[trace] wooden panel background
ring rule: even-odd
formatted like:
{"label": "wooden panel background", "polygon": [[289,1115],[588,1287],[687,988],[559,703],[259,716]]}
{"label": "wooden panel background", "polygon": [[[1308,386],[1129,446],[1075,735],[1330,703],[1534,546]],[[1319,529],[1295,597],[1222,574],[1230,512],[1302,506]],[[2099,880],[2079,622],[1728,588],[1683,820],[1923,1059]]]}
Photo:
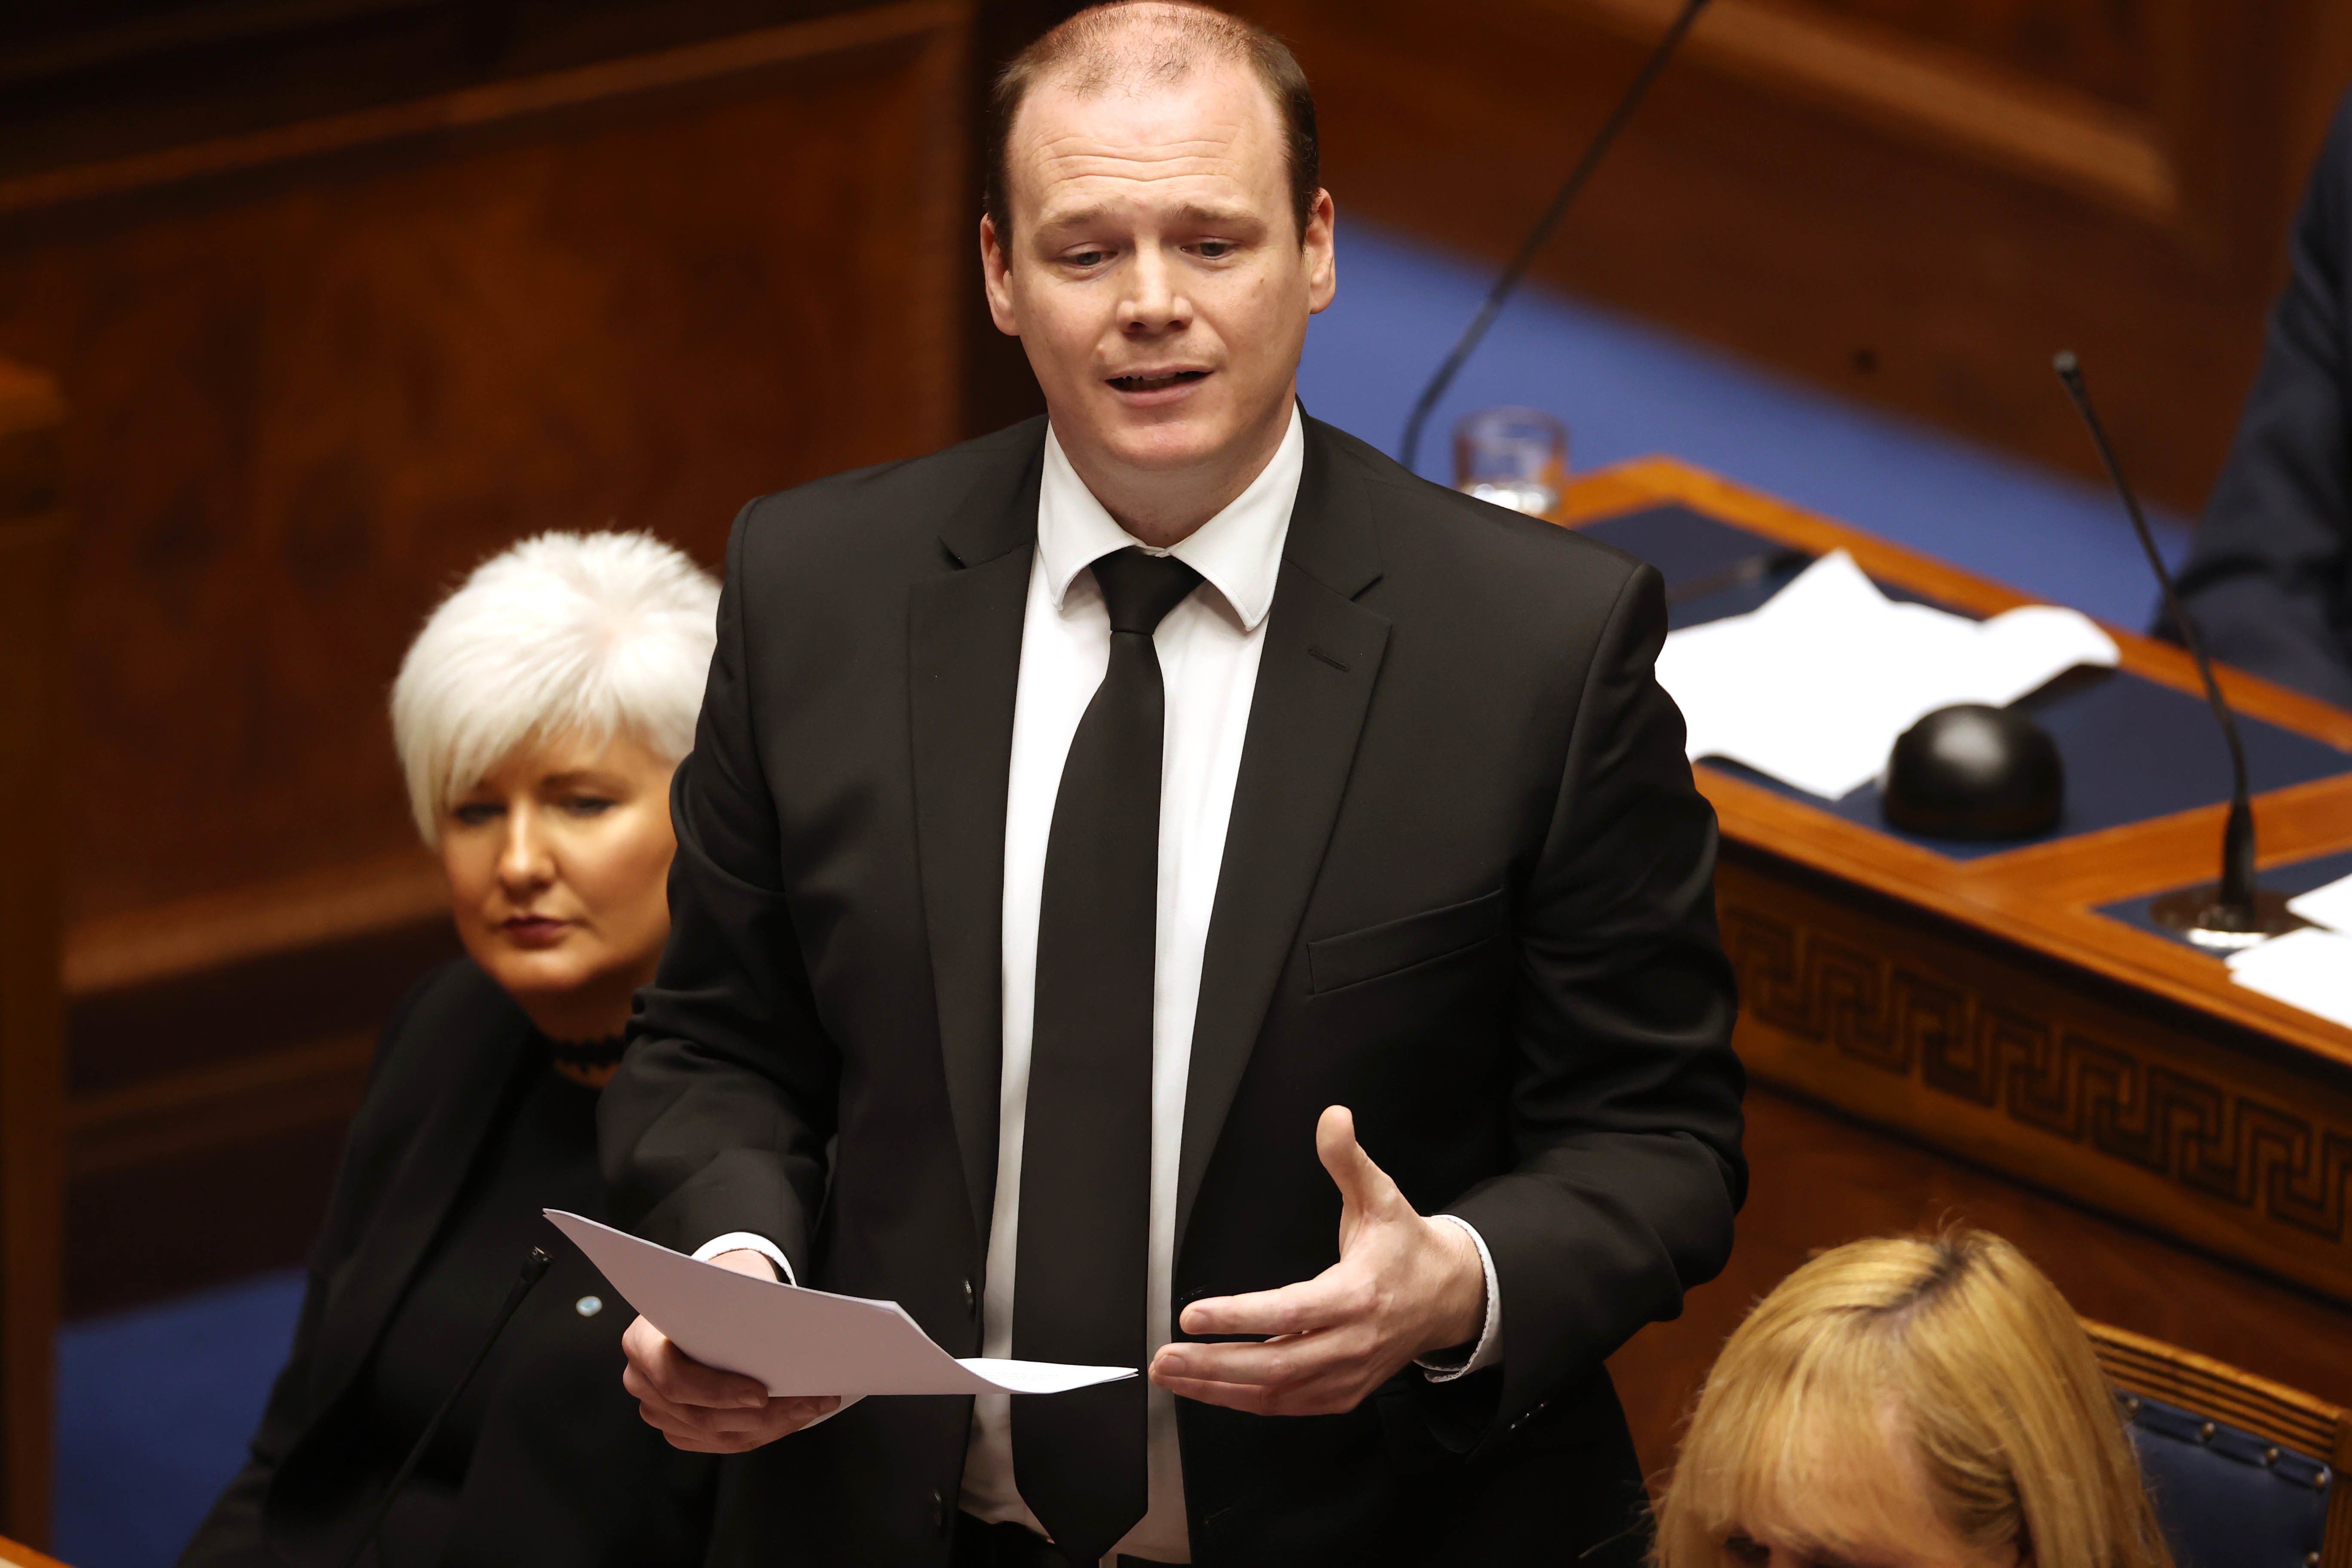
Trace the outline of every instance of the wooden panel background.
{"label": "wooden panel background", "polygon": [[[2153,494],[2184,510],[2202,504],[2259,355],[2263,311],[2284,272],[2285,226],[2336,97],[2352,75],[2352,10],[2312,0],[1716,0],[1538,268],[1539,277],[1808,379],[2089,478],[2096,461],[2047,367],[2055,348],[2080,350],[2136,472]],[[1237,7],[1284,33],[1310,71],[1322,115],[1327,175],[1342,217],[1366,216],[1489,259],[1508,254],[1680,0],[1242,0]]]}
{"label": "wooden panel background", "polygon": [[946,279],[934,271],[953,144],[940,107],[956,61],[924,46],[944,6],[918,6],[811,26],[875,46],[837,52],[813,37],[702,47],[691,97],[672,99],[659,71],[614,69],[542,107],[518,87],[452,109],[482,129],[357,125],[341,177],[293,164],[325,132],[299,126],[232,176],[138,190],[128,206],[57,213],[58,197],[103,184],[95,171],[0,184],[0,208],[20,217],[0,249],[0,352],[53,369],[93,418],[76,429],[68,458],[83,516],[73,609],[77,868],[68,910],[76,924],[385,854],[408,844],[380,696],[431,599],[483,554],[544,527],[649,527],[715,564],[733,510],[752,493],[836,468],[926,449],[951,436],[957,413]]}
{"label": "wooden panel background", "polygon": [[79,516],[72,562],[65,975],[71,994],[67,1307],[88,1312],[299,1258],[383,1013],[425,965],[451,951],[435,870],[407,822],[383,708],[398,658],[431,603],[478,559],[544,528],[647,528],[717,568],[732,514],[750,496],[845,468],[931,450],[961,434],[969,4],[906,0],[79,163],[0,176],[0,353],[52,371],[79,408],[65,458]]}
{"label": "wooden panel background", "polygon": [[49,1499],[50,1349],[58,1313],[64,1022],[59,980],[64,855],[57,824],[65,800],[57,760],[65,732],[64,592],[70,536],[62,510],[64,407],[55,381],[0,360],[0,1530],[43,1537]]}

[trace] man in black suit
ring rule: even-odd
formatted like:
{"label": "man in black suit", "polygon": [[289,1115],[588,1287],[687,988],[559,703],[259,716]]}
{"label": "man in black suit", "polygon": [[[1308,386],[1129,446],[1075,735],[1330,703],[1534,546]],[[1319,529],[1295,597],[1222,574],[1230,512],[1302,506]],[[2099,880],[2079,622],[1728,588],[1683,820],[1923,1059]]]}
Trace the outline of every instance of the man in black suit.
{"label": "man in black suit", "polygon": [[2243,412],[2231,453],[2211,495],[2179,584],[2185,605],[2215,657],[2344,707],[2352,708],[2352,96],[2339,107],[2291,238],[2292,275],[2272,314],[2265,359]]}
{"label": "man in black suit", "polygon": [[663,1244],[835,1291],[897,1300],[950,1352],[1149,1367],[1149,1380],[1024,1399],[786,1399],[690,1361],[643,1320],[626,1336],[629,1389],[680,1446],[751,1454],[729,1491],[729,1561],[882,1563],[1635,1562],[1642,1479],[1602,1359],[1723,1264],[1743,1185],[1732,981],[1713,926],[1714,817],[1691,784],[1680,718],[1652,676],[1666,622],[1657,574],[1612,549],[1431,485],[1296,407],[1306,321],[1334,297],[1332,203],[1317,183],[1312,104],[1295,62],[1269,36],[1201,6],[1139,3],[1082,13],[1014,62],[999,89],[982,254],[992,310],[1036,368],[1050,416],[924,459],[850,474],[753,502],[737,522],[698,743],[677,776],[672,941],[604,1112],[615,1209]]}

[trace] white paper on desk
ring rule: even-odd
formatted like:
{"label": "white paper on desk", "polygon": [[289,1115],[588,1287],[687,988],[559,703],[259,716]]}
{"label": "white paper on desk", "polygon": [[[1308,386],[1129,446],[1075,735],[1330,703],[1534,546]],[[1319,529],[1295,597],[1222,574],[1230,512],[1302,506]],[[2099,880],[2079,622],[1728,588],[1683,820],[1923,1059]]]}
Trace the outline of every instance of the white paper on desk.
{"label": "white paper on desk", "polygon": [[679,1254],[573,1214],[546,1209],[545,1215],[590,1258],[618,1294],[697,1362],[761,1380],[775,1396],[981,1394],[999,1390],[1021,1394],[1053,1394],[1134,1376],[1136,1369],[1075,1365],[989,1358],[954,1358],[930,1339],[897,1303],[831,1294],[745,1275]]}
{"label": "white paper on desk", "polygon": [[2304,928],[2278,936],[2231,954],[2227,961],[2233,980],[2239,984],[2348,1028],[2352,1028],[2352,936],[2316,928]]}
{"label": "white paper on desk", "polygon": [[1814,795],[1836,800],[1881,775],[1895,738],[1926,713],[1960,702],[2008,705],[2078,664],[2115,666],[2120,658],[2113,640],[2080,612],[2054,605],[2026,605],[1979,622],[1927,605],[1890,601],[1842,549],[1818,560],[1759,610],[1671,632],[1657,663],[1657,677],[1685,714],[1691,759],[1711,755],[1732,759]]}
{"label": "white paper on desk", "polygon": [[2286,903],[2289,910],[2315,925],[2352,936],[2352,877],[2347,877],[2290,899]]}

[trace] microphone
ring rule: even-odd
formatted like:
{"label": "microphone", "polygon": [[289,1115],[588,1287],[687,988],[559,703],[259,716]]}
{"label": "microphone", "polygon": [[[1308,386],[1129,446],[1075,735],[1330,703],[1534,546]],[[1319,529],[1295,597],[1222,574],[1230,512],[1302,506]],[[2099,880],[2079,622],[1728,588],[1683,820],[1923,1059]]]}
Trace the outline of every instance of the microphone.
{"label": "microphone", "polygon": [[2159,584],[2166,616],[2179,627],[2199,671],[2209,703],[2227,743],[2232,769],[2232,792],[2223,836],[2220,877],[2215,884],[2192,888],[2158,900],[2149,911],[2157,921],[2199,945],[2223,950],[2244,948],[2305,923],[2285,909],[2285,896],[2260,889],[2256,879],[2257,847],[2244,749],[2235,717],[2218,683],[2201,636],[2179,599],[2174,579],[2160,554],[2140,506],[2090,400],[2077,356],[2069,350],[2055,354],[2053,366],[2081,415]]}
{"label": "microphone", "polygon": [[1535,258],[1666,64],[1708,0],[1687,0],[1553,199],[1490,289],[1479,310],[1421,394],[1409,416],[1402,440],[1401,460],[1408,469],[1413,467],[1426,418],[1480,342]]}
{"label": "microphone", "polygon": [[398,1493],[422,1458],[450,1412],[479,1370],[512,1316],[533,1287],[544,1277],[552,1264],[549,1252],[535,1246],[527,1257],[488,1334],[463,1373],[431,1418],[391,1480],[362,1534],[343,1559],[340,1568],[354,1568],[376,1537]]}

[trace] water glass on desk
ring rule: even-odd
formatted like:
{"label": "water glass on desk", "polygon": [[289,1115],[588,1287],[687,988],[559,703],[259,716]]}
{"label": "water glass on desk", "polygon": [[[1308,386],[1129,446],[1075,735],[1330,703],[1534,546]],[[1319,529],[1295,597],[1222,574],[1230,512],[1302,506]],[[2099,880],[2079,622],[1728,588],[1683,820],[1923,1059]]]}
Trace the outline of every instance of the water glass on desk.
{"label": "water glass on desk", "polygon": [[1534,516],[1549,515],[1558,504],[1568,469],[1569,434],[1562,421],[1542,411],[1522,407],[1499,407],[1468,414],[1454,425],[1455,488],[1473,496]]}

